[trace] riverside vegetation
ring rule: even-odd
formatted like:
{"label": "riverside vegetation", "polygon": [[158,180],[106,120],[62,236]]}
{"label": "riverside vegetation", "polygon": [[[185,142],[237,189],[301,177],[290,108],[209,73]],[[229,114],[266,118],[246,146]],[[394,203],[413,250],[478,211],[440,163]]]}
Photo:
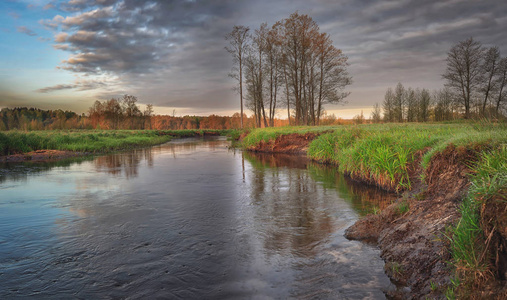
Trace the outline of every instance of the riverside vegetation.
{"label": "riverside vegetation", "polygon": [[453,298],[458,297],[506,297],[505,280],[507,265],[507,125],[502,123],[476,122],[471,123],[437,124],[395,124],[328,127],[295,127],[255,129],[243,138],[242,145],[247,150],[271,152],[295,152],[287,138],[291,136],[295,144],[307,140],[298,148],[315,161],[336,165],[338,170],[357,180],[376,185],[384,189],[402,194],[400,199],[384,210],[368,216],[351,227],[347,234],[350,239],[372,239],[379,243],[386,265],[386,271],[395,282],[408,287],[408,291],[401,289],[397,293],[409,295]]}
{"label": "riverside vegetation", "polygon": [[21,154],[41,150],[57,150],[90,153],[99,153],[111,151],[125,150],[136,147],[150,146],[160,144],[168,141],[175,137],[185,137],[211,135],[237,135],[234,130],[173,130],[169,131],[151,130],[49,130],[47,131],[31,131],[27,132],[19,131],[12,131],[0,132],[0,155],[6,155]]}

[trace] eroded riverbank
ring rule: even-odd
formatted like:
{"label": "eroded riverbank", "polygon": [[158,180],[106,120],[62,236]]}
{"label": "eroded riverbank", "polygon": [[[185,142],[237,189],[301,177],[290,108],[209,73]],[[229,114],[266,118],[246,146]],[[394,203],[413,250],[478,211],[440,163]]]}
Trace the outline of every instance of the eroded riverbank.
{"label": "eroded riverbank", "polygon": [[[290,140],[300,149],[306,150],[309,157],[322,163],[334,164],[337,169],[354,179],[401,193],[400,197],[384,210],[367,216],[354,224],[346,232],[347,238],[374,242],[381,248],[381,256],[386,260],[385,271],[401,288],[388,294],[395,298],[454,297],[501,298],[506,296],[505,270],[507,229],[504,217],[507,213],[505,203],[500,199],[505,199],[505,186],[497,189],[493,200],[485,198],[479,215],[475,217],[481,225],[475,229],[476,235],[469,242],[467,251],[475,251],[478,263],[476,267],[467,266],[456,260],[456,236],[451,229],[459,223],[463,213],[462,206],[463,199],[468,195],[470,180],[477,162],[483,160],[483,154],[498,151],[507,139],[504,128],[483,128],[479,130],[442,126],[412,126],[400,126],[386,127],[352,127],[329,132],[329,129],[317,129],[311,133],[285,133],[281,130],[269,129],[262,133],[256,131],[246,143],[246,150],[268,152],[270,148],[282,153],[284,148],[289,153],[293,152]],[[497,175],[491,174],[494,183]],[[476,268],[486,268],[478,272]]]}

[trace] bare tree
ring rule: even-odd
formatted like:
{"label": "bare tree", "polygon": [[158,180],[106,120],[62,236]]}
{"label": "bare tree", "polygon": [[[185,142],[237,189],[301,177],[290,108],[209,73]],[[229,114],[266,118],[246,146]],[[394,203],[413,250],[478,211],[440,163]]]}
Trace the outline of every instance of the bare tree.
{"label": "bare tree", "polygon": [[448,87],[434,92],[433,96],[433,100],[435,104],[434,113],[435,121],[439,121],[452,120],[453,118],[453,94]]}
{"label": "bare tree", "polygon": [[499,63],[498,78],[497,77],[498,92],[498,96],[496,102],[496,107],[495,109],[497,116],[500,112],[500,107],[507,97],[507,88],[506,90],[507,82],[507,56],[506,58],[502,58]]}
{"label": "bare tree", "polygon": [[136,127],[136,122],[139,116],[141,116],[141,112],[139,108],[136,104],[137,100],[137,97],[130,95],[125,94],[123,97],[122,102],[123,110],[126,118],[129,123],[128,129],[135,129]]}
{"label": "bare tree", "polygon": [[267,34],[266,47],[268,77],[269,99],[269,125],[274,127],[274,121],[277,104],[278,91],[282,82],[283,68],[282,70],[283,59],[282,46],[283,42],[282,29],[279,23],[273,25]]}
{"label": "bare tree", "polygon": [[489,96],[496,90],[496,84],[497,82],[493,79],[498,75],[499,71],[500,53],[497,47],[492,47],[484,52],[484,60],[482,66],[482,71],[484,76],[482,85],[481,90],[484,94],[484,99],[482,105],[482,114],[486,117],[486,108],[488,101]]}
{"label": "bare tree", "polygon": [[316,104],[316,111],[314,114],[314,120],[316,114],[316,121],[314,125],[318,124],[320,119],[321,113],[323,109],[323,104],[336,104],[342,102],[350,93],[343,91],[346,86],[351,84],[352,80],[346,69],[348,65],[347,60],[348,58],[343,54],[341,50],[334,47],[328,34],[324,33],[318,35],[314,43],[315,45],[315,53],[317,57],[317,65],[318,69],[316,73],[317,87],[318,92]]}
{"label": "bare tree", "polygon": [[373,107],[373,109],[371,113],[371,119],[373,123],[380,123],[382,119],[381,116],[381,112],[380,105],[377,103],[375,103]]}
{"label": "bare tree", "polygon": [[418,112],[418,99],[416,96],[416,91],[413,89],[409,87],[406,92],[406,99],[405,103],[406,109],[406,118],[407,122],[414,122],[417,120]]}
{"label": "bare tree", "polygon": [[119,100],[114,98],[113,98],[103,104],[104,108],[104,113],[105,117],[109,122],[109,128],[114,129],[119,129],[121,120],[123,116],[123,111]]}
{"label": "bare tree", "polygon": [[405,96],[405,89],[401,83],[398,83],[395,89],[394,94],[394,107],[393,112],[394,116],[394,120],[401,123],[404,119]]}
{"label": "bare tree", "polygon": [[393,90],[389,87],[386,92],[383,104],[383,111],[384,115],[383,117],[385,122],[392,122],[395,120],[394,107],[395,98]]}
{"label": "bare tree", "polygon": [[425,122],[429,121],[429,117],[431,98],[429,91],[426,89],[422,89],[418,95],[418,102],[417,100],[418,106],[418,110],[417,108],[418,113],[417,118],[419,122]]}
{"label": "bare tree", "polygon": [[344,92],[344,88],[351,83],[351,78],[347,72],[347,57],[338,49],[334,47],[328,34],[320,33],[317,25],[308,15],[301,15],[296,12],[288,18],[278,22],[268,30],[267,24],[263,23],[253,36],[248,36],[249,49],[244,49],[244,58],[247,107],[253,110],[257,126],[273,126],[278,100],[278,90],[285,90],[288,118],[291,123],[291,107],[296,124],[314,125],[318,124],[326,103],[341,103],[349,93]]}
{"label": "bare tree", "polygon": [[460,42],[453,46],[448,53],[447,62],[447,67],[446,72],[441,76],[447,81],[446,85],[460,94],[459,102],[464,108],[466,119],[470,118],[470,110],[473,96],[481,82],[481,73],[482,75],[481,61],[484,51],[481,44],[471,38]]}
{"label": "bare tree", "polygon": [[244,55],[248,47],[249,28],[244,26],[234,26],[232,31],[228,34],[227,34],[225,38],[230,44],[226,49],[233,57],[234,66],[230,74],[230,76],[237,80],[238,80],[238,85],[240,97],[241,117],[241,128],[243,128],[243,63]]}
{"label": "bare tree", "polygon": [[[151,118],[153,115],[153,104],[147,104],[145,109],[143,113],[145,120],[145,124],[147,121],[149,129],[152,129]],[[146,129],[146,126],[145,127]]]}

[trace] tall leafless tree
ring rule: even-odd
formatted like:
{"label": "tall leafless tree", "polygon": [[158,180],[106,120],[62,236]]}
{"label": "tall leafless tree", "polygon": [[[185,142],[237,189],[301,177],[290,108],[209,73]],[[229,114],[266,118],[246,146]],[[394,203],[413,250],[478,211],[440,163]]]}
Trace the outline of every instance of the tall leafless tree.
{"label": "tall leafless tree", "polygon": [[406,109],[405,108],[406,114],[406,118],[407,122],[413,122],[417,121],[418,109],[418,100],[416,96],[416,91],[413,89],[409,87],[406,91],[406,99],[405,103]]}
{"label": "tall leafless tree", "polygon": [[381,109],[379,104],[377,103],[375,103],[373,107],[373,109],[371,113],[371,117],[370,117],[373,123],[380,123],[382,119],[381,116]]}
{"label": "tall leafless tree", "polygon": [[492,47],[484,52],[484,60],[482,66],[483,77],[481,89],[481,92],[484,93],[484,97],[482,105],[482,112],[483,116],[486,116],[486,107],[489,99],[491,95],[495,92],[497,87],[495,79],[499,72],[500,53],[498,47]]}
{"label": "tall leafless tree", "polygon": [[394,111],[395,103],[394,105],[395,99],[394,93],[392,89],[392,88],[389,87],[386,92],[383,103],[382,108],[383,106],[383,117],[385,122],[393,122],[395,119],[395,115]]}
{"label": "tall leafless tree", "polygon": [[296,124],[313,125],[318,124],[325,104],[334,104],[342,102],[349,93],[344,92],[344,88],[351,83],[351,78],[346,69],[347,65],[347,57],[338,49],[334,46],[328,34],[319,32],[319,27],[311,17],[296,12],[288,18],[278,22],[269,30],[265,22],[258,28],[252,36],[248,35],[246,43],[250,45],[249,50],[244,49],[245,69],[245,77],[247,106],[254,111],[257,126],[273,126],[275,113],[277,108],[279,90],[285,90],[288,117],[290,123],[292,110]]}
{"label": "tall leafless tree", "polygon": [[426,89],[422,89],[418,94],[418,101],[417,99],[418,106],[418,110],[417,108],[418,113],[417,118],[418,122],[425,122],[429,121],[430,111],[431,97],[429,91]]}
{"label": "tall leafless tree", "polygon": [[473,96],[477,89],[481,83],[481,77],[482,73],[481,62],[484,50],[479,42],[470,38],[454,45],[448,53],[447,62],[447,68],[445,72],[442,76],[446,81],[446,85],[460,95],[459,102],[464,109],[466,119],[470,118],[470,110]]}
{"label": "tall leafless tree", "polygon": [[394,120],[401,123],[404,119],[404,111],[406,94],[404,86],[400,83],[398,83],[394,91],[394,111],[393,109],[394,116]]}
{"label": "tall leafless tree", "polygon": [[507,97],[507,57],[500,59],[499,66],[497,82],[498,92],[495,109],[497,116],[500,112],[500,107],[503,103]]}
{"label": "tall leafless tree", "polygon": [[225,49],[232,55],[233,59],[234,66],[230,74],[230,76],[238,80],[238,87],[240,96],[241,118],[241,128],[243,128],[243,68],[244,56],[246,51],[248,47],[249,28],[244,26],[234,26],[232,31],[228,34],[227,34],[225,38],[231,44]]}

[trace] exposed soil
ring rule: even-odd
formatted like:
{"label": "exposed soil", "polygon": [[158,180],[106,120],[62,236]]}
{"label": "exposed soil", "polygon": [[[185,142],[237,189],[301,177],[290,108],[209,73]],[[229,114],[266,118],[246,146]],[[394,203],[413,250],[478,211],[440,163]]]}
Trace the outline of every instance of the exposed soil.
{"label": "exposed soil", "polygon": [[34,161],[50,161],[76,157],[87,155],[89,153],[79,152],[68,151],[54,150],[38,150],[36,151],[28,152],[28,153],[8,155],[6,156],[0,156],[0,161],[5,162],[13,162]]}
{"label": "exposed soil", "polygon": [[301,134],[293,133],[294,134],[281,135],[276,138],[276,140],[271,140],[267,142],[263,141],[256,145],[252,147],[247,148],[248,151],[272,153],[302,154],[305,154],[311,141],[312,141],[320,134],[312,133]]}
{"label": "exposed soil", "polygon": [[[422,171],[418,160],[410,166],[410,179],[412,183],[412,189],[403,193],[399,199],[376,215],[369,215],[358,221],[346,231],[346,238],[376,243],[381,250],[381,257],[386,261],[385,268],[386,274],[397,284],[398,290],[390,292],[389,297],[395,299],[405,299],[446,298],[442,295],[451,283],[451,268],[449,264],[450,257],[448,240],[444,235],[447,227],[456,223],[460,219],[459,206],[469,187],[470,163],[478,160],[478,153],[484,150],[484,145],[473,148],[455,147],[451,145],[433,158],[425,173],[427,181],[421,182],[420,175]],[[507,268],[507,206],[504,200],[495,202],[482,212],[485,233],[490,235],[491,262],[494,266],[496,280],[494,284],[483,287],[473,298],[501,298],[507,296],[505,279]],[[290,153],[305,153],[308,145],[316,136],[315,134],[291,134],[278,137],[275,141],[263,142],[247,150],[261,152]],[[424,151],[416,154],[421,157]]]}

